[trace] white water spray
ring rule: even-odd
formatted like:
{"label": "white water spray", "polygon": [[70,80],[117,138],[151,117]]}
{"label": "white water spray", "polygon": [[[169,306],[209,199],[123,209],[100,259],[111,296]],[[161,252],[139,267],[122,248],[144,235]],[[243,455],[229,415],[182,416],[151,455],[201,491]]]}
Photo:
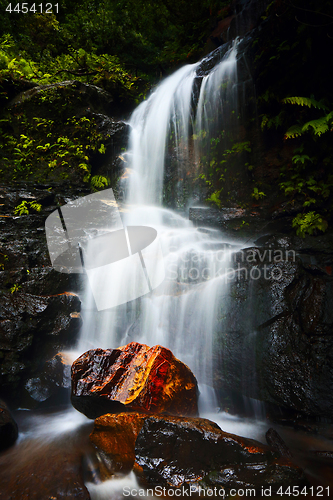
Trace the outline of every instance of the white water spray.
{"label": "white water spray", "polygon": [[195,70],[199,63],[185,66],[162,82],[148,100],[143,102],[134,112],[130,121],[131,131],[129,147],[131,158],[132,177],[129,189],[128,202],[136,204],[153,204],[160,203],[162,195],[165,154],[169,132],[173,131],[175,135],[175,141],[178,145],[181,138],[184,144],[188,144],[188,135],[191,113],[191,101],[193,81],[196,74]]}

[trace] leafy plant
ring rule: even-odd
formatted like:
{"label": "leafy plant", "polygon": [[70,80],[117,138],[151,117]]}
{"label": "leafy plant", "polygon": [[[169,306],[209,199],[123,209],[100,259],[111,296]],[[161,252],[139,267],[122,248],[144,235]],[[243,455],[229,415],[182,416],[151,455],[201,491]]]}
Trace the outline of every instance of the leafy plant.
{"label": "leafy plant", "polygon": [[222,204],[222,203],[219,197],[221,192],[221,190],[216,190],[218,191],[213,192],[210,197],[208,197],[206,201],[208,201],[215,204],[219,208],[221,208]]}
{"label": "leafy plant", "polygon": [[88,159],[93,152],[106,153],[102,135],[97,131],[95,121],[86,117],[77,118],[73,117],[69,118],[63,123],[59,120],[51,120],[34,117],[32,123],[23,115],[17,117],[18,126],[25,129],[25,134],[20,134],[19,139],[10,134],[3,134],[3,143],[1,147],[3,151],[3,164],[7,171],[11,173],[13,179],[28,179],[34,175],[40,180],[52,178],[60,178],[65,179],[82,172],[83,180],[89,182],[91,166]]}
{"label": "leafy plant", "polygon": [[266,195],[264,192],[261,191],[260,192],[258,187],[254,187],[253,193],[251,195],[254,199],[258,200],[263,198],[267,196]]}
{"label": "leafy plant", "polygon": [[[332,129],[333,115],[333,110],[323,116],[306,122],[306,123],[294,125],[287,130],[285,134],[285,139],[293,138],[302,136],[306,132],[310,131],[316,136],[320,136],[325,133]],[[321,101],[316,101],[313,97],[309,98],[303,97],[288,97],[282,100],[283,103],[288,103],[301,106],[305,106],[309,108],[313,107],[317,109],[323,110],[327,112],[330,109]]]}
{"label": "leafy plant", "polygon": [[21,289],[21,285],[20,285],[17,283],[15,283],[10,289],[10,293],[12,294],[17,292]]}
{"label": "leafy plant", "polygon": [[27,215],[30,213],[30,209],[35,211],[40,212],[42,208],[42,205],[34,201],[28,201],[24,200],[21,204],[17,205],[14,210],[14,214],[17,215]]}
{"label": "leafy plant", "polygon": [[96,175],[92,177],[90,181],[91,185],[93,191],[97,191],[105,189],[109,184],[109,179],[103,176],[99,175]]}
{"label": "leafy plant", "polygon": [[0,263],[0,269],[2,272],[5,268],[5,263],[8,262],[9,258],[7,254],[0,253],[0,259],[5,261]]}
{"label": "leafy plant", "polygon": [[[243,164],[251,171],[254,167],[248,162],[244,162],[244,156],[251,152],[252,150],[250,141],[235,142],[228,148],[222,148],[225,143],[224,131],[222,131],[219,136],[210,138],[209,151],[209,157],[201,154],[201,169],[205,171],[197,177],[203,180],[212,192],[206,200],[220,208],[222,207],[221,194],[229,189],[236,180],[238,174],[233,172],[239,163]],[[194,141],[207,141],[207,131],[201,130],[198,134],[193,136]]]}
{"label": "leafy plant", "polygon": [[292,222],[292,226],[296,229],[296,233],[298,236],[305,237],[306,233],[311,235],[318,230],[325,232],[328,226],[327,220],[323,219],[321,215],[313,211],[311,211],[305,214],[299,214],[294,218]]}

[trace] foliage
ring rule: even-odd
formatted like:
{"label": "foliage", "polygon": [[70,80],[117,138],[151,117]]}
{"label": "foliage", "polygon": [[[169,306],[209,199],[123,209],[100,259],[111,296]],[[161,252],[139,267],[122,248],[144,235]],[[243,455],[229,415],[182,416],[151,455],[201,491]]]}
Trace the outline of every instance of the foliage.
{"label": "foliage", "polygon": [[221,208],[222,204],[222,203],[220,199],[221,190],[218,190],[214,192],[205,200],[214,204],[219,208]]}
{"label": "foliage", "polygon": [[41,211],[42,207],[42,205],[34,201],[28,201],[24,200],[21,204],[17,205],[14,210],[14,214],[17,215],[27,215],[29,214],[31,209],[37,211],[37,212]]}
{"label": "foliage", "polygon": [[[198,57],[198,51],[202,50],[210,33],[220,19],[229,14],[229,0],[194,0],[190,2],[184,0],[101,0],[74,2],[70,0],[62,0],[58,13],[54,10],[52,14],[14,13],[0,17],[0,32],[13,34],[19,45],[20,51],[25,51],[30,58],[46,66],[53,58],[83,49],[89,54],[118,56],[123,66],[133,74],[155,78],[168,70],[170,66]],[[0,0],[1,12],[5,12],[7,0]]]}
{"label": "foliage", "polygon": [[313,97],[309,98],[305,97],[301,97],[295,96],[297,97],[287,97],[283,99],[282,100],[283,103],[287,103],[294,104],[302,106],[305,106],[310,108],[313,107],[327,111],[328,107],[322,102],[316,101]]}
{"label": "foliage", "polygon": [[6,93],[6,83],[10,80],[15,82],[24,79],[36,84],[43,85],[62,81],[70,78],[99,86],[110,92],[118,98],[137,98],[136,78],[129,73],[120,62],[116,55],[102,54],[98,55],[94,52],[88,52],[82,48],[75,50],[71,47],[68,53],[52,57],[50,52],[45,49],[43,57],[37,62],[30,57],[26,51],[21,51],[11,35],[7,34],[0,39],[0,90],[5,97]]}
{"label": "foliage", "polygon": [[21,285],[20,285],[17,283],[15,283],[10,289],[10,293],[12,294],[17,292],[21,289]]}
{"label": "foliage", "polygon": [[[210,196],[205,200],[221,208],[222,204],[221,197],[225,193],[230,201],[232,198],[231,192],[233,184],[236,180],[238,175],[236,171],[238,165],[242,164],[246,166],[249,171],[254,167],[244,160],[252,150],[250,141],[234,142],[229,148],[223,148],[224,141],[223,132],[217,137],[210,139],[209,157],[202,156],[201,161],[201,167],[205,173],[201,173],[198,177],[204,181],[211,191]],[[194,140],[205,138],[205,130],[198,136],[193,136]]]}
{"label": "foliage", "polygon": [[[327,142],[322,135],[326,132],[332,130],[333,112],[327,113],[329,108],[323,101],[317,101],[311,96],[310,98],[298,97],[290,97],[283,99],[282,103],[288,103],[302,107],[306,106],[310,111],[313,107],[320,112],[327,111],[325,116],[312,119],[289,128],[284,135],[285,139],[296,139],[307,133],[311,142],[302,143],[294,149],[294,155],[292,159],[292,168],[283,168],[281,172],[283,179],[279,185],[286,195],[293,199],[297,196],[302,202],[304,209],[314,206],[329,213],[331,212],[332,203],[333,173],[330,168],[333,161],[333,150],[330,137]],[[316,228],[324,232],[328,225],[327,221],[318,213],[311,211],[307,213],[300,213],[293,221],[293,226],[299,235],[312,234]],[[302,113],[303,121],[305,115]]]}
{"label": "foliage", "polygon": [[307,234],[311,235],[318,230],[325,232],[328,226],[327,221],[322,218],[319,214],[313,211],[311,211],[305,214],[299,214],[292,220],[292,225],[296,230],[297,235],[303,237]]}
{"label": "foliage", "polygon": [[24,114],[17,116],[18,126],[27,132],[16,137],[10,133],[3,134],[1,147],[2,151],[2,174],[9,175],[13,180],[33,178],[37,171],[39,181],[52,178],[59,178],[66,179],[81,171],[83,180],[87,182],[90,178],[90,172],[89,155],[97,151],[101,153],[105,152],[105,148],[102,142],[102,135],[97,132],[94,119],[83,117],[78,119],[74,117],[69,118],[64,122],[35,117],[29,122]]}
{"label": "foliage", "polygon": [[263,198],[267,195],[263,192],[261,190],[260,192],[258,187],[254,187],[253,193],[251,195],[254,199],[258,200]]}
{"label": "foliage", "polygon": [[94,175],[96,176],[91,177],[90,183],[93,191],[97,191],[105,189],[109,184],[110,183],[109,179],[103,176],[99,175]]}
{"label": "foliage", "polygon": [[[299,211],[293,222],[293,227],[302,236],[325,230],[332,216],[333,204],[333,147],[331,135],[333,120],[333,91],[327,65],[326,53],[331,50],[332,26],[331,6],[329,0],[322,0],[320,12],[316,0],[273,0],[268,6],[261,32],[254,41],[253,46],[256,69],[256,79],[258,94],[258,107],[265,146],[281,141],[277,156],[273,160],[272,167],[280,170],[280,178],[279,187],[291,206]],[[272,185],[270,195],[276,196],[275,189]]]}
{"label": "foliage", "polygon": [[3,260],[3,262],[0,262],[0,271],[3,271],[5,268],[5,263],[8,262],[9,258],[7,254],[2,254],[4,253],[0,252],[0,260]]}

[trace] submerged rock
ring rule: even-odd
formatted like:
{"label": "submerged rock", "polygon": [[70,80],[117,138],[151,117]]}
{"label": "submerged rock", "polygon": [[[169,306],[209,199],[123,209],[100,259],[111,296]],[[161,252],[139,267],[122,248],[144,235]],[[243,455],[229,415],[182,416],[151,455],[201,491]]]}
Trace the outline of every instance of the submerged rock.
{"label": "submerged rock", "polygon": [[18,436],[18,429],[17,425],[10,412],[6,404],[0,398],[0,451],[5,449],[9,447],[14,444]]}
{"label": "submerged rock", "polygon": [[174,414],[175,415],[196,415],[198,410],[197,403],[198,390],[196,379],[188,367],[174,356],[170,350],[160,346],[149,347],[143,344],[134,342],[116,349],[95,349],[86,352],[72,364],[72,405],[91,419],[106,413],[116,413],[127,410],[136,411]]}
{"label": "submerged rock", "polygon": [[227,433],[221,430],[218,425],[208,420],[199,418],[184,418],[170,417],[159,418],[153,417],[147,417],[137,438],[135,449],[136,462],[141,469],[141,477],[147,485],[162,485],[175,488],[184,487],[200,487],[205,488],[220,487],[228,490],[232,488],[250,487],[259,492],[263,484],[272,485],[272,491],[276,491],[280,486],[304,485],[305,481],[303,471],[285,459],[277,459],[270,448],[256,441]]}
{"label": "submerged rock", "polygon": [[121,413],[117,415],[107,414],[97,418],[90,439],[96,447],[99,464],[99,475],[105,479],[120,472],[128,473],[132,468],[143,486],[164,486],[174,488],[186,487],[194,491],[195,487],[208,488],[218,486],[227,490],[244,486],[254,488],[259,491],[263,483],[277,488],[282,485],[300,485],[304,483],[303,472],[287,460],[279,459],[272,449],[256,441],[224,432],[217,424],[206,419],[160,415],[150,415],[138,413]]}
{"label": "submerged rock", "polygon": [[270,428],[266,433],[266,440],[273,450],[281,456],[288,457],[290,458],[292,456],[290,451],[289,449],[279,434],[272,428]]}
{"label": "submerged rock", "polygon": [[71,383],[70,375],[71,369],[71,361],[65,353],[60,352],[47,361],[39,372],[38,372],[31,378],[26,381],[25,388],[31,398],[37,402],[43,402],[44,404],[67,403],[69,398]]}
{"label": "submerged rock", "polygon": [[138,413],[129,413],[111,414],[102,415],[95,420],[93,431],[90,436],[91,442],[97,447],[99,455],[103,455],[104,459],[103,461],[108,470],[105,475],[109,474],[113,474],[117,472],[127,473],[132,469],[135,461],[135,442],[147,416],[146,414]]}

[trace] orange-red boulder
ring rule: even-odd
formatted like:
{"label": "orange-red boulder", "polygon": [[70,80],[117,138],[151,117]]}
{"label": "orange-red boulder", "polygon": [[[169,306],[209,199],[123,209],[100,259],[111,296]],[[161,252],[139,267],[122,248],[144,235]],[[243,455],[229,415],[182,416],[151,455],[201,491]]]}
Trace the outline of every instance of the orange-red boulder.
{"label": "orange-red boulder", "polygon": [[127,412],[118,414],[106,414],[101,416],[95,420],[93,432],[90,435],[90,439],[93,444],[108,457],[109,473],[121,472],[126,473],[132,469],[135,461],[135,445],[136,439],[148,414]]}
{"label": "orange-red boulder", "polygon": [[170,350],[158,345],[150,348],[146,345],[134,342],[116,349],[96,349],[87,351],[72,364],[72,405],[91,419],[107,413],[117,413],[127,411],[136,411],[150,413],[165,413],[173,415],[196,415],[198,411],[197,402],[198,391],[196,379],[190,369],[173,355]]}

